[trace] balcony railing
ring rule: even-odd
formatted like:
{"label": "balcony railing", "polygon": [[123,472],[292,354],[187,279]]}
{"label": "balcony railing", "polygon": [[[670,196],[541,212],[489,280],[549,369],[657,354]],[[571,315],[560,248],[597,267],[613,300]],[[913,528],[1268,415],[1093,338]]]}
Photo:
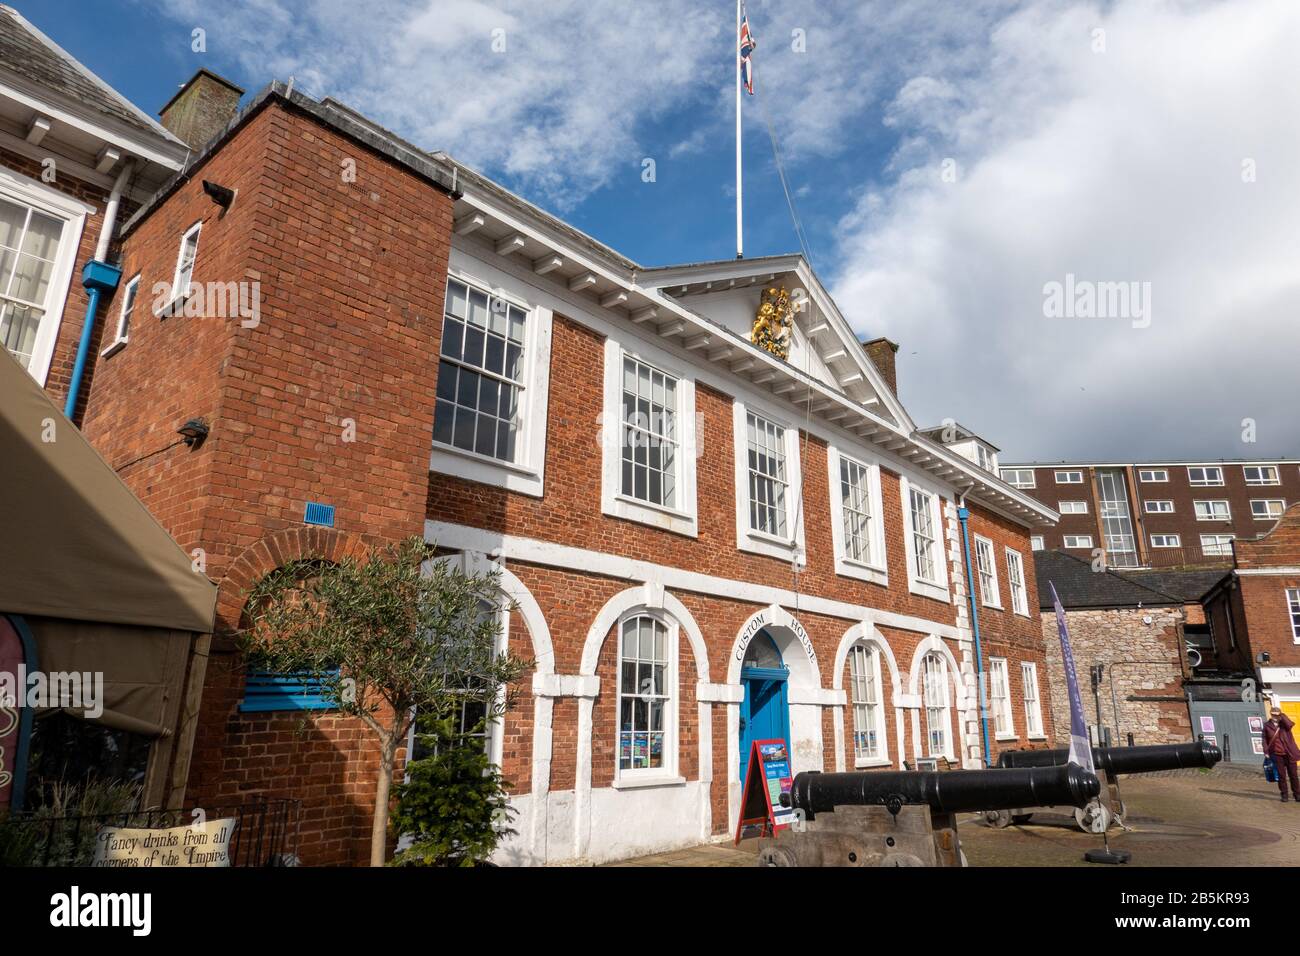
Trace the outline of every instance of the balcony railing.
{"label": "balcony railing", "polygon": [[1145,562],[1142,567],[1153,569],[1202,569],[1231,568],[1233,561],[1231,550],[1226,554],[1205,554],[1200,547],[1179,548],[1147,548],[1145,552]]}

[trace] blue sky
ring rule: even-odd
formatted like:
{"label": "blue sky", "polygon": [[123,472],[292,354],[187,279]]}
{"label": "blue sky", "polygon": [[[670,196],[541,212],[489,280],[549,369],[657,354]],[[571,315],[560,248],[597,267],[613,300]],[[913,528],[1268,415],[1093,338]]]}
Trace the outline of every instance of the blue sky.
{"label": "blue sky", "polygon": [[[1300,3],[1273,0],[749,0],[750,22],[757,40],[756,84],[782,145],[816,268],[857,330],[899,340],[900,396],[923,425],[954,417],[1004,448],[1004,459],[1300,457],[1297,296],[1300,282],[1300,129],[1278,118],[1300,116]],[[310,94],[334,96],[431,149],[442,148],[648,266],[734,255],[732,64],[734,5],[728,0],[314,0],[43,0],[16,3],[22,13],[146,111],[154,111],[202,65],[253,90],[289,75]],[[757,100],[746,99],[746,253],[757,255],[798,249]],[[1046,290],[1066,282],[1130,284],[1143,309],[1091,318],[1050,316]],[[191,50],[194,29],[205,30],[206,52]],[[641,180],[646,158],[655,160],[655,182]]]}

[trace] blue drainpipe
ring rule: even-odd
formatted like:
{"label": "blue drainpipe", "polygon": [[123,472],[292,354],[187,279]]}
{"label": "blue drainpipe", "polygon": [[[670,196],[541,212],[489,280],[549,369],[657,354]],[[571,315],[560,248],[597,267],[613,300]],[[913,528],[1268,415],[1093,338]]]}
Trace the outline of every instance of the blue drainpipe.
{"label": "blue drainpipe", "polygon": [[962,539],[971,616],[975,648],[981,734],[985,768],[990,766],[990,752],[986,714],[987,712],[983,674],[982,651],[976,599],[976,587],[978,583],[972,576],[972,567],[968,528],[969,510],[963,505],[957,511],[962,531]]}
{"label": "blue drainpipe", "polygon": [[74,416],[81,384],[93,337],[95,319],[101,295],[110,296],[116,288],[121,278],[121,269],[93,258],[84,266],[82,280],[88,296],[88,304],[64,412],[65,416],[71,420]]}

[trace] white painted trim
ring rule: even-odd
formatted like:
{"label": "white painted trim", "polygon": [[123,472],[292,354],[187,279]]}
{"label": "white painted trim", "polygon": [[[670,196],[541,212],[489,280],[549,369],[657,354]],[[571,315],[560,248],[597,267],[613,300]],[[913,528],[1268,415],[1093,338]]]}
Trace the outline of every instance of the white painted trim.
{"label": "white painted trim", "polygon": [[[605,341],[603,410],[600,425],[600,442],[602,450],[601,491],[602,514],[649,525],[691,537],[698,536],[696,476],[699,447],[697,443],[694,377],[666,353],[634,341],[625,344],[613,336]],[[677,481],[678,508],[670,508],[624,496],[621,485],[622,445],[625,433],[622,418],[622,369],[625,355],[651,366],[677,379],[677,406],[674,411],[677,428]]]}
{"label": "white painted trim", "polygon": [[[900,475],[899,482],[909,592],[947,603],[951,601],[948,585],[947,562],[947,539],[943,504],[946,500],[934,486]],[[914,538],[910,492],[913,484],[918,491],[930,495],[931,517],[935,540],[933,559],[936,577],[932,580],[921,579],[916,572],[916,552]]]}
{"label": "white painted trim", "polygon": [[[901,755],[904,751],[903,721],[901,701],[903,693],[899,680],[899,671],[893,650],[889,643],[870,622],[861,622],[850,627],[842,637],[836,652],[832,682],[832,687],[838,690],[843,689],[843,678],[850,650],[856,644],[868,645],[877,651],[877,661],[883,658],[888,667],[899,754],[899,765],[901,770]],[[843,715],[843,710],[839,710],[835,728],[836,770],[842,772],[847,741]],[[882,734],[883,759],[863,762],[855,758],[855,766],[892,765],[887,734]],[[846,693],[845,708],[852,707],[851,696]]]}
{"label": "white painted trim", "polygon": [[[1023,556],[1020,552],[1005,546],[1005,552],[1008,569],[1008,587],[1013,613],[1026,618],[1030,617],[1028,602],[1028,585]],[[1017,603],[1014,588],[1012,573],[1012,559],[1013,555],[1020,572],[1021,601]]]}
{"label": "white painted trim", "polygon": [[467,256],[453,248],[449,258],[448,277],[473,286],[527,311],[523,382],[523,410],[516,447],[516,462],[505,462],[449,445],[432,444],[429,470],[536,497],[543,496],[549,396],[549,379],[552,339],[552,310],[525,296],[509,275],[480,260]]}
{"label": "white painted trim", "polygon": [[[916,695],[919,706],[913,710],[913,725],[917,735],[915,757],[929,756],[923,743],[929,739],[920,737],[920,724],[919,715],[925,706],[923,692],[920,687],[921,665],[926,655],[933,651],[938,652],[945,660],[947,674],[953,694],[949,709],[957,712],[959,724],[968,719],[966,711],[970,710],[969,694],[962,678],[962,670],[951,650],[944,641],[932,634],[919,642],[913,656],[910,668],[908,685],[912,694]],[[956,763],[957,743],[950,725],[946,734],[948,749],[943,756]]]}
{"label": "white painted trim", "polygon": [[[133,313],[139,302],[139,289],[141,274],[137,273],[121,285],[121,301],[119,307],[117,322],[115,323],[113,339],[108,346],[101,351],[101,357],[107,357],[119,351],[129,343],[129,331],[124,335],[123,328],[127,318],[127,307],[129,302]],[[131,292],[133,286],[136,290],[133,299]]]}
{"label": "white painted trim", "polygon": [[[685,785],[686,781],[677,777],[681,686],[677,634],[684,634],[691,648],[699,681],[707,684],[709,677],[708,653],[703,635],[693,617],[680,601],[656,582],[647,582],[641,586],[628,588],[611,597],[597,615],[587,633],[581,658],[580,673],[598,683],[596,674],[601,648],[615,626],[627,617],[646,612],[673,627],[671,679],[674,689],[670,706],[672,765],[661,774],[645,775],[649,785]],[[574,823],[574,856],[580,860],[585,857],[590,834],[590,825],[593,712],[595,695],[580,697],[576,763]],[[709,705],[701,701],[699,705],[698,759],[702,780],[706,766],[711,779],[712,725],[706,715]],[[615,781],[636,780],[637,774],[627,775],[619,770],[615,760]],[[701,825],[712,828],[707,819]]]}
{"label": "white painted trim", "polygon": [[620,556],[445,522],[425,520],[425,539],[450,548],[488,553],[497,552],[503,558],[624,580],[656,583],[661,587],[748,602],[799,606],[802,611],[945,637],[956,640],[962,635],[954,624],[887,611],[873,607],[797,593],[791,590],[764,584],[720,577]]}
{"label": "white painted trim", "polygon": [[[986,536],[974,534],[974,569],[976,580],[973,585],[978,589],[981,606],[1001,610],[1005,610],[1001,598],[1000,587],[994,542]],[[986,600],[982,585],[982,573],[979,563],[979,546],[981,542],[988,545],[988,554],[992,581],[993,601]]]}
{"label": "white painted trim", "polygon": [[1279,566],[1268,568],[1240,568],[1234,569],[1234,574],[1242,576],[1283,576],[1300,575],[1300,566]]}
{"label": "white painted trim", "polygon": [[29,374],[43,387],[46,383],[60,329],[87,216],[97,213],[95,208],[65,195],[36,180],[7,169],[0,169],[0,196],[22,204],[63,222],[58,249],[47,289],[42,318],[39,325],[28,367]]}
{"label": "white painted trim", "polygon": [[[738,398],[733,401],[733,436],[737,549],[795,562],[801,567],[806,564],[806,546],[804,524],[803,490],[800,454],[799,428],[783,416],[775,414],[756,402],[746,402]],[[785,503],[787,535],[784,539],[751,529],[749,522],[749,505],[747,418],[750,413],[782,428],[786,462],[786,499]]]}
{"label": "white painted trim", "polygon": [[[548,625],[536,599],[518,577],[499,562],[490,562],[481,552],[462,552],[433,559],[438,563],[457,562],[465,574],[497,573],[500,589],[520,615],[530,638],[535,669],[532,680],[534,695],[532,758],[530,770],[530,799],[524,842],[532,854],[544,856],[546,795],[549,791],[551,760],[553,741],[553,699],[539,690],[551,681],[565,681],[554,673],[554,651]],[[492,740],[491,760],[499,767],[503,758],[504,723]],[[509,616],[507,612],[503,629],[503,650],[508,649]]]}
{"label": "white painted trim", "polygon": [[[827,446],[828,466],[828,483],[835,568],[837,574],[888,587],[887,557],[879,462],[875,457],[843,452],[834,442]],[[868,564],[848,558],[844,524],[844,512],[840,473],[842,458],[867,469],[868,503],[871,513],[870,551],[874,561]]]}

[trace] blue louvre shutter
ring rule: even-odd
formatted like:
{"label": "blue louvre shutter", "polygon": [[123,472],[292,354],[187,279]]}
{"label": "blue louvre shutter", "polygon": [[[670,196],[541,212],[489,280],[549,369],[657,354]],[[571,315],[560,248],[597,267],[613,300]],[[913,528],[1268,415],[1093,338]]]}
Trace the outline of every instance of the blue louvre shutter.
{"label": "blue louvre shutter", "polygon": [[[262,712],[288,710],[332,710],[335,705],[324,696],[324,687],[319,679],[305,673],[293,673],[283,674],[261,669],[249,669],[246,674],[245,694],[239,708],[240,712]],[[330,673],[337,676],[337,669]]]}

